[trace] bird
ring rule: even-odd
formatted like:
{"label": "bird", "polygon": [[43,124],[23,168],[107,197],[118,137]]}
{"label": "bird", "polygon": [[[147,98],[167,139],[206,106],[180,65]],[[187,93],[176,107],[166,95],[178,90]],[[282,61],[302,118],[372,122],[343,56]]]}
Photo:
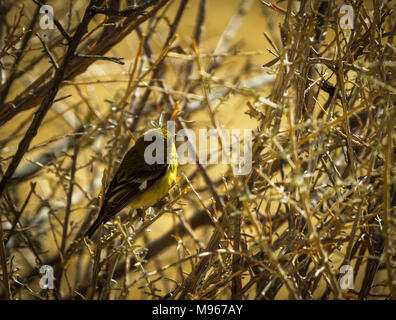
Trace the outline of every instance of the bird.
{"label": "bird", "polygon": [[162,126],[148,130],[142,135],[125,155],[119,167],[105,192],[102,204],[97,217],[93,224],[86,232],[84,237],[92,238],[99,226],[107,222],[123,209],[129,205],[132,209],[145,209],[152,206],[167,195],[177,176],[177,152],[173,134]]}

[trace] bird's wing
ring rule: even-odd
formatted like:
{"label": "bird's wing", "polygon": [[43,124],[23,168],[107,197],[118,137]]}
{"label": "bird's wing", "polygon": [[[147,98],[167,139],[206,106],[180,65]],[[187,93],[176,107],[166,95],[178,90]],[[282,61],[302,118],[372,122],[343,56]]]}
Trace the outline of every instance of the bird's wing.
{"label": "bird's wing", "polygon": [[160,169],[152,172],[143,171],[145,172],[139,172],[139,176],[132,176],[130,175],[122,177],[118,180],[116,176],[112,181],[107,191],[105,196],[104,203],[106,203],[106,216],[110,217],[106,221],[129,204],[139,194],[143,192],[149,188],[154,182],[165,174],[167,169],[167,164]]}

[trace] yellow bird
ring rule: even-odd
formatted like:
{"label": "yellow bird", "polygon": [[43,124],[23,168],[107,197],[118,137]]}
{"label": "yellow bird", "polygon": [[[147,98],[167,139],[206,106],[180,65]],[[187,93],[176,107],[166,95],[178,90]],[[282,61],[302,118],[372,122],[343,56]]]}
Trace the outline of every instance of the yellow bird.
{"label": "yellow bird", "polygon": [[107,222],[128,205],[135,209],[143,209],[152,206],[160,200],[166,195],[176,179],[177,173],[177,153],[173,135],[163,127],[149,130],[137,140],[134,146],[127,152],[106,191],[102,205],[97,218],[85,235],[91,238],[99,226]]}

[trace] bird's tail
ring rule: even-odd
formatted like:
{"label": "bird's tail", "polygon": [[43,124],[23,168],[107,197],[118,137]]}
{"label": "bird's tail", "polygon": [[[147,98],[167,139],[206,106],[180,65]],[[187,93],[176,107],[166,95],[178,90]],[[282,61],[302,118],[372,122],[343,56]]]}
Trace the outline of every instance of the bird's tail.
{"label": "bird's tail", "polygon": [[84,235],[84,237],[88,237],[90,240],[102,222],[100,218],[99,220],[99,216],[94,223],[88,230]]}
{"label": "bird's tail", "polygon": [[98,216],[94,222],[84,235],[84,237],[88,237],[90,240],[94,234],[99,226],[104,222],[104,206],[102,206],[99,212]]}

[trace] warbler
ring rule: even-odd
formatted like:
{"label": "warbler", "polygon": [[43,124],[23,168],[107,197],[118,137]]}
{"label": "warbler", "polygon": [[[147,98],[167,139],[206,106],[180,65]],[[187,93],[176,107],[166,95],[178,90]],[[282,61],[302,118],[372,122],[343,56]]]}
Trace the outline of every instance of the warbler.
{"label": "warbler", "polygon": [[125,155],[119,167],[105,192],[104,198],[97,218],[93,224],[84,235],[91,238],[99,226],[107,222],[128,205],[135,209],[144,209],[152,206],[164,197],[169,191],[177,176],[177,153],[173,135],[165,127],[160,127],[149,130],[137,140],[135,144]]}

